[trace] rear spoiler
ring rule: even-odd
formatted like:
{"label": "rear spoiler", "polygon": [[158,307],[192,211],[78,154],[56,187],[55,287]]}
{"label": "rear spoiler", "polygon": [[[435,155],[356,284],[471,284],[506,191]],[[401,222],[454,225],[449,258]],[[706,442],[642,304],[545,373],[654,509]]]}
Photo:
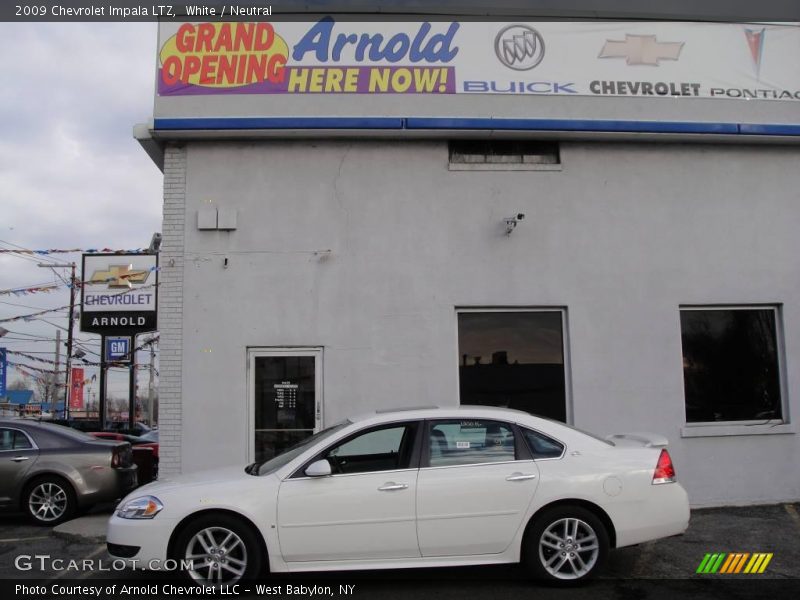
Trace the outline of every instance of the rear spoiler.
{"label": "rear spoiler", "polygon": [[635,432],[633,433],[613,434],[604,438],[616,446],[630,446],[651,447],[655,448],[668,446],[668,440],[665,436],[658,434],[646,432]]}

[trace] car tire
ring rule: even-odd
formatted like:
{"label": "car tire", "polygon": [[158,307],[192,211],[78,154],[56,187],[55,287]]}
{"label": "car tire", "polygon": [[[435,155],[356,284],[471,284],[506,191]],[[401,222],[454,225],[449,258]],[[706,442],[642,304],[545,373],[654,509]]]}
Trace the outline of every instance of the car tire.
{"label": "car tire", "polygon": [[529,574],[535,578],[562,585],[576,584],[591,578],[604,563],[609,551],[609,537],[606,528],[598,517],[588,509],[578,506],[559,506],[547,510],[535,518],[525,535],[523,551],[523,566]]}
{"label": "car tire", "polygon": [[33,523],[42,526],[54,526],[70,519],[75,515],[77,508],[76,496],[73,487],[63,478],[56,476],[42,476],[34,479],[27,484],[22,495],[22,509]]}
{"label": "car tire", "polygon": [[174,557],[179,562],[186,559],[194,561],[194,568],[185,569],[184,573],[195,583],[202,583],[206,585],[228,585],[244,579],[252,579],[261,574],[264,564],[262,547],[257,534],[251,526],[235,516],[227,514],[206,514],[190,522],[179,534],[176,539]]}

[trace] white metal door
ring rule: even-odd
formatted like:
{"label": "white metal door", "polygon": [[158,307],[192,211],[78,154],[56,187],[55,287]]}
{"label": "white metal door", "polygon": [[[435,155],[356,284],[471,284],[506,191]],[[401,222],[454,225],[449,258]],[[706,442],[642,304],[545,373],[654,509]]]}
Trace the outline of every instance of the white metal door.
{"label": "white metal door", "polygon": [[520,526],[537,487],[539,470],[533,460],[490,464],[426,468],[420,470],[417,486],[417,531],[422,556],[459,556],[501,553],[508,547]]}
{"label": "white metal door", "polygon": [[281,484],[278,507],[279,537],[282,556],[288,562],[370,559],[411,558],[420,556],[415,526],[416,468],[397,471],[389,471],[286,480]]}

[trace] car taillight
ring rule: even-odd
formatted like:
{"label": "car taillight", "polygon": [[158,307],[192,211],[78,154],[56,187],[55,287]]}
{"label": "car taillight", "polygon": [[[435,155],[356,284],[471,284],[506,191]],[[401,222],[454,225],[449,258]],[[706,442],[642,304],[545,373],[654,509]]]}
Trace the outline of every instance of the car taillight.
{"label": "car taillight", "polygon": [[111,464],[112,468],[122,468],[129,467],[132,463],[132,452],[130,444],[125,443],[112,449],[112,453]]}
{"label": "car taillight", "polygon": [[676,481],[676,474],[670,455],[666,449],[662,449],[658,459],[656,467],[653,475],[652,484],[654,485],[658,484],[671,483]]}

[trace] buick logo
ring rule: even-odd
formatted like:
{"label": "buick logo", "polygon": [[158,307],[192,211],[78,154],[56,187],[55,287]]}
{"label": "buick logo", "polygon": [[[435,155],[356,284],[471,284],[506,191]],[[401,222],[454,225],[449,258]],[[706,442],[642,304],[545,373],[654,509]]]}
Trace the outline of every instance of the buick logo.
{"label": "buick logo", "polygon": [[520,71],[530,70],[538,65],[544,57],[545,47],[543,39],[539,32],[526,25],[515,24],[506,27],[499,32],[495,39],[495,51],[498,58],[504,65],[512,69]]}

